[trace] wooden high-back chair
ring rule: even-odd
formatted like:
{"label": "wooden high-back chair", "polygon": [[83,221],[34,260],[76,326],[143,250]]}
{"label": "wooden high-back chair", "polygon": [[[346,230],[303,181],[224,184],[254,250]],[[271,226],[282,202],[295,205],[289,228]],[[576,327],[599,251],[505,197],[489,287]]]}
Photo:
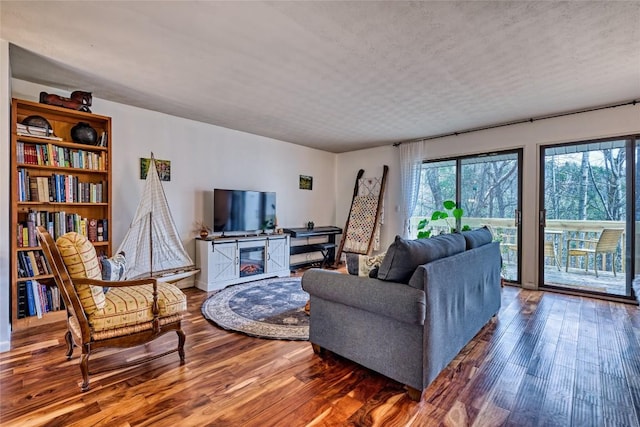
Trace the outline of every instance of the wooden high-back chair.
{"label": "wooden high-back chair", "polygon": [[[616,254],[618,243],[625,229],[604,229],[597,240],[571,239],[567,240],[567,258],[565,271],[568,271],[569,262],[569,258],[573,256],[581,256],[585,258],[585,272],[588,268],[588,258],[589,254],[594,254],[594,269],[596,277],[598,277],[597,258],[598,254],[603,255],[607,253],[612,253],[612,267],[614,278],[616,275]],[[571,242],[583,242],[585,246],[581,248],[571,248]]]}
{"label": "wooden high-back chair", "polygon": [[[86,392],[89,388],[89,375],[139,364],[158,358],[177,351],[183,365],[185,358],[184,346],[185,335],[181,327],[182,312],[186,310],[186,297],[182,291],[173,284],[159,282],[154,278],[123,281],[104,281],[93,278],[77,277],[88,272],[87,265],[95,265],[97,258],[92,244],[83,237],[75,233],[68,233],[63,236],[77,244],[80,250],[71,254],[63,254],[45,228],[37,226],[37,234],[44,254],[51,268],[67,311],[67,331],[65,335],[67,346],[66,358],[71,359],[74,346],[79,344],[82,351],[80,362],[80,368],[83,380],[81,389]],[[178,336],[178,346],[163,352],[110,367],[89,368],[89,358],[93,350],[110,347],[125,348],[147,343],[170,331],[175,331]],[[67,246],[63,250],[76,250]],[[103,287],[109,287],[108,292],[104,292]]]}

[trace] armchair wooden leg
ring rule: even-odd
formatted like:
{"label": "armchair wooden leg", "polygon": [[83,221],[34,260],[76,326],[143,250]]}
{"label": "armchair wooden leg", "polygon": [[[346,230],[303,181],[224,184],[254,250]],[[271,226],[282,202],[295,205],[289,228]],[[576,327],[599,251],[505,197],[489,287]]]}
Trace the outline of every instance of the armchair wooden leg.
{"label": "armchair wooden leg", "polygon": [[184,346],[186,339],[186,337],[184,333],[181,329],[179,329],[175,332],[177,332],[179,342],[178,343],[178,351],[181,362],[181,364],[184,364],[185,360],[185,355]]}
{"label": "armchair wooden leg", "polygon": [[65,340],[67,344],[67,351],[66,355],[67,359],[72,359],[73,349],[75,345],[71,331],[67,330],[65,334]]}
{"label": "armchair wooden leg", "polygon": [[422,391],[416,389],[410,386],[406,385],[405,384],[405,388],[407,392],[407,393],[411,400],[418,402],[421,400],[422,396]]}
{"label": "armchair wooden leg", "polygon": [[81,355],[80,366],[81,374],[82,372],[83,382],[81,387],[81,391],[84,392],[89,390],[89,370],[88,365],[90,353],[90,350],[88,350]]}

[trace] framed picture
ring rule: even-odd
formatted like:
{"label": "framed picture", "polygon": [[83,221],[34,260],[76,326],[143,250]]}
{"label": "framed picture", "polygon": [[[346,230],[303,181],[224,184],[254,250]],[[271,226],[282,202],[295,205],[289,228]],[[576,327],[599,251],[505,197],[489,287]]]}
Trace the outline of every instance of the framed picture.
{"label": "framed picture", "polygon": [[304,175],[300,175],[299,180],[299,188],[301,189],[308,190],[312,190],[313,181],[313,177],[311,176]]}
{"label": "framed picture", "polygon": [[[155,159],[156,167],[158,175],[161,181],[170,181],[171,175],[171,169],[169,160],[159,160]],[[140,179],[146,179],[148,170],[149,170],[150,158],[140,158]]]}

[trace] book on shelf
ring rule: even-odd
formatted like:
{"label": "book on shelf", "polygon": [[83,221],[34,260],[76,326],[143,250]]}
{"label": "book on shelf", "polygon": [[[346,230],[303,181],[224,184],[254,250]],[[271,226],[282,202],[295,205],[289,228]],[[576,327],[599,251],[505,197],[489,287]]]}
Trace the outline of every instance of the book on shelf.
{"label": "book on shelf", "polygon": [[29,233],[28,226],[25,224],[22,229],[22,247],[29,247]]}
{"label": "book on shelf", "polygon": [[98,220],[97,221],[97,241],[102,242],[100,241],[104,241],[104,230],[103,221],[104,220],[100,219]]}
{"label": "book on shelf", "polygon": [[108,133],[107,131],[103,131],[100,136],[98,143],[98,146],[103,147],[107,147],[108,141]]}
{"label": "book on shelf", "polygon": [[37,126],[27,125],[21,123],[17,123],[16,130],[17,134],[21,136],[35,137],[39,138],[62,141],[62,138],[54,135],[52,129]]}
{"label": "book on shelf", "polygon": [[30,316],[36,316],[40,319],[46,313],[63,309],[64,305],[61,300],[60,292],[57,286],[48,286],[34,279],[18,283],[18,318],[22,318]]}
{"label": "book on shelf", "polygon": [[108,241],[109,240],[108,231],[108,219],[104,218],[106,219],[102,219],[103,229],[103,237],[104,241]]}
{"label": "book on shelf", "polygon": [[22,123],[17,123],[16,128],[18,132],[24,132],[28,134],[45,135],[52,135],[53,131],[49,127],[45,127],[33,125],[29,125]]}
{"label": "book on shelf", "polygon": [[17,287],[17,318],[19,319],[27,317],[28,310],[27,303],[27,297],[26,282],[18,282]]}
{"label": "book on shelf", "polygon": [[19,268],[18,271],[19,277],[33,277],[33,273],[30,267],[30,263],[29,262],[28,257],[26,257],[23,251],[19,251],[17,257],[18,255],[18,264]]}
{"label": "book on shelf", "polygon": [[28,316],[32,316],[36,315],[35,300],[35,298],[31,281],[27,281],[26,280],[25,285],[27,300],[27,314]]}
{"label": "book on shelf", "polygon": [[35,314],[38,318],[42,318],[43,312],[40,285],[37,280],[30,280],[29,282],[32,288],[32,293],[34,301]]}
{"label": "book on shelf", "polygon": [[98,237],[97,232],[98,232],[97,227],[97,219],[90,219],[88,222],[88,237],[87,235],[88,240],[92,242],[96,242]]}
{"label": "book on shelf", "polygon": [[31,134],[22,132],[18,132],[18,135],[23,136],[33,137],[45,139],[50,140],[61,141],[64,139],[63,138],[55,136],[51,136],[41,135]]}
{"label": "book on shelf", "polygon": [[39,276],[43,273],[39,270],[37,261],[35,255],[33,251],[27,251],[26,255],[27,255],[30,266],[33,273],[33,276]]}
{"label": "book on shelf", "polygon": [[46,275],[50,274],[49,268],[45,258],[44,257],[41,251],[34,251],[34,257],[36,262],[36,266],[38,270],[40,275]]}
{"label": "book on shelf", "polygon": [[39,192],[38,183],[36,178],[30,178],[29,181],[29,190],[30,196],[29,200],[32,201],[41,201],[40,198]]}

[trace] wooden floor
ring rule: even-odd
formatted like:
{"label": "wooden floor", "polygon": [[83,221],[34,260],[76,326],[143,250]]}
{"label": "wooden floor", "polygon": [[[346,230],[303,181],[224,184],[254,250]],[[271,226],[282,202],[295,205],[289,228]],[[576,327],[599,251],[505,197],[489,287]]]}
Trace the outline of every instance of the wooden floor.
{"label": "wooden floor", "polygon": [[[7,426],[51,425],[56,426],[302,426],[306,425],[399,426],[499,426],[640,426],[640,310],[635,306],[571,296],[504,287],[502,308],[496,322],[488,324],[424,393],[421,403],[410,401],[400,384],[336,356],[316,357],[308,342],[263,340],[221,330],[204,319],[199,310],[207,293],[187,288],[189,311],[185,321],[187,364],[180,366],[177,353],[137,367],[91,377],[91,390],[82,394],[79,389],[80,375],[77,358],[66,361],[63,323],[13,335],[11,351],[0,354],[0,425]],[[101,352],[92,357],[93,362],[140,357],[141,352],[175,344],[174,333],[145,348],[116,352]]]}

